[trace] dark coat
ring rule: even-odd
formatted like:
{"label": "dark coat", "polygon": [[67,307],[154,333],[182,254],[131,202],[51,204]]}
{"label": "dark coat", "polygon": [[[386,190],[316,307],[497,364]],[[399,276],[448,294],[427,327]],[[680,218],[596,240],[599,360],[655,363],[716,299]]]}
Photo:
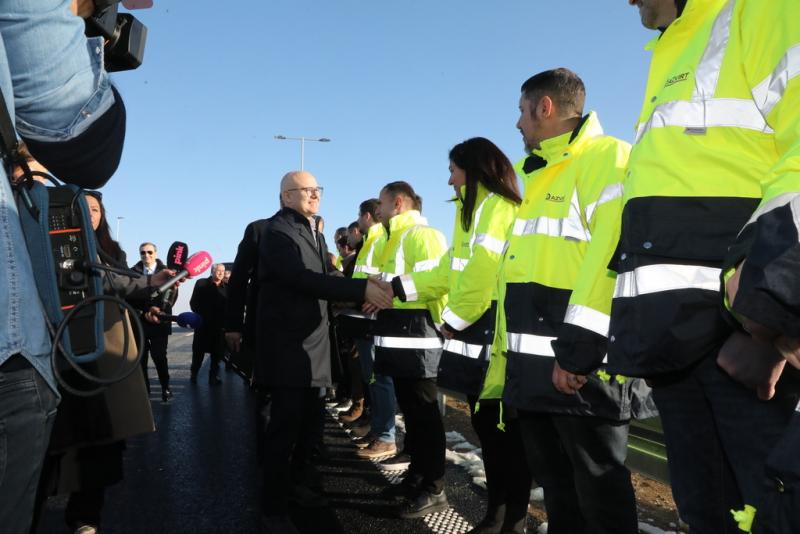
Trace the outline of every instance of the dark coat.
{"label": "dark coat", "polygon": [[194,331],[193,350],[205,353],[217,353],[224,349],[223,341],[224,313],[226,305],[226,299],[227,289],[225,284],[215,285],[210,277],[196,281],[190,303],[191,310],[201,316],[203,321],[201,326]]}
{"label": "dark coat", "polygon": [[[132,305],[139,310],[143,312],[147,312],[151,306],[157,306],[166,314],[172,314],[172,308],[178,297],[178,290],[174,287],[155,299],[129,299]],[[169,335],[172,333],[172,325],[171,321],[163,321],[157,324],[142,319],[144,333],[147,338]],[[130,269],[140,273],[144,272],[143,262],[139,261]],[[159,272],[167,268],[165,264],[157,258],[155,272]]]}
{"label": "dark coat", "polygon": [[257,383],[270,387],[326,387],[331,385],[331,370],[328,305],[326,300],[343,301],[362,301],[367,281],[328,276],[329,268],[327,260],[328,251],[323,234],[318,233],[319,241],[315,239],[308,219],[292,209],[284,208],[269,220],[269,225],[259,244],[259,287],[257,322],[257,351],[255,378]]}
{"label": "dark coat", "polygon": [[258,276],[259,243],[267,228],[269,219],[259,219],[248,224],[238,248],[227,287],[227,301],[225,317],[225,331],[230,332],[239,332],[243,334],[243,342],[249,346],[255,347],[255,334],[257,302],[259,289]]}

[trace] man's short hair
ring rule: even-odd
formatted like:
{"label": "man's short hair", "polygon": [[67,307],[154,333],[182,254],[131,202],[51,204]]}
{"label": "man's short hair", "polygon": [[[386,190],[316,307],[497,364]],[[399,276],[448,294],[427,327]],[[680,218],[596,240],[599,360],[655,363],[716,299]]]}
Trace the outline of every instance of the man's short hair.
{"label": "man's short hair", "polygon": [[422,197],[416,194],[411,185],[404,181],[395,181],[384,186],[383,190],[390,194],[395,198],[399,195],[403,195],[412,200],[414,210],[422,211]]}
{"label": "man's short hair", "polygon": [[144,247],[148,245],[153,247],[153,249],[156,253],[158,251],[157,247],[154,243],[150,242],[144,242],[140,244],[139,247],[140,250]]}
{"label": "man's short hair", "polygon": [[377,216],[377,208],[379,204],[379,200],[375,198],[371,198],[362,202],[359,206],[359,216],[369,213],[375,220]]}
{"label": "man's short hair", "polygon": [[342,236],[347,234],[347,228],[345,227],[340,227],[338,228],[337,228],[334,234],[334,235],[337,239]]}
{"label": "man's short hair", "polygon": [[359,228],[359,225],[357,221],[353,221],[355,222],[350,223],[347,228],[348,234],[351,230]]}
{"label": "man's short hair", "polygon": [[536,74],[524,82],[521,87],[521,91],[534,106],[538,104],[542,97],[549,96],[556,104],[560,117],[565,118],[582,116],[585,99],[585,87],[583,82],[577,74],[567,68],[558,68]]}

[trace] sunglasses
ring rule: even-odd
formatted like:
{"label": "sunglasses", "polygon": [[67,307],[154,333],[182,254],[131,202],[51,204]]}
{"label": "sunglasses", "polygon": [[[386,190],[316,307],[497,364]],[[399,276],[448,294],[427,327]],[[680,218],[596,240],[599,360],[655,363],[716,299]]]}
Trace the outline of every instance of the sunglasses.
{"label": "sunglasses", "polygon": [[153,255],[154,253],[154,251],[150,250],[142,250],[144,251],[140,251],[140,255]]}

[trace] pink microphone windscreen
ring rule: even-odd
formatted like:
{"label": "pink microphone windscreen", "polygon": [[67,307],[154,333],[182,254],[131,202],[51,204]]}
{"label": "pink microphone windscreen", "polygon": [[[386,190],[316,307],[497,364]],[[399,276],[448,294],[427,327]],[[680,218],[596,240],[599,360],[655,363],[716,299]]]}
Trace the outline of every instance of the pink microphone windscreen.
{"label": "pink microphone windscreen", "polygon": [[186,261],[184,265],[184,269],[189,272],[189,277],[195,277],[201,274],[210,268],[212,264],[212,259],[209,253],[205,251],[200,251],[190,256]]}

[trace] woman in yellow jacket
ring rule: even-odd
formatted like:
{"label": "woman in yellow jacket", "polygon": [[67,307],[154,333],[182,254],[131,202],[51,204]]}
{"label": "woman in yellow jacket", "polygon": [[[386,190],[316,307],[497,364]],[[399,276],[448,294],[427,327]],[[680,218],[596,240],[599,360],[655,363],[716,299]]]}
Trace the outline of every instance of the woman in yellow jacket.
{"label": "woman in yellow jacket", "polygon": [[485,138],[473,138],[456,145],[450,152],[450,184],[455,190],[456,217],[451,248],[433,270],[402,275],[392,280],[394,295],[404,301],[424,301],[448,295],[448,303],[442,313],[443,324],[440,330],[445,341],[439,365],[437,382],[439,387],[465,395],[471,407],[473,425],[481,441],[488,488],[488,509],[484,520],[471,533],[524,532],[531,482],[518,429],[510,422],[502,432],[496,425],[499,418],[499,402],[482,403],[476,410],[476,402],[482,387],[492,343],[497,295],[497,270],[505,248],[506,237],[513,223],[521,198],[512,164],[497,146]]}

